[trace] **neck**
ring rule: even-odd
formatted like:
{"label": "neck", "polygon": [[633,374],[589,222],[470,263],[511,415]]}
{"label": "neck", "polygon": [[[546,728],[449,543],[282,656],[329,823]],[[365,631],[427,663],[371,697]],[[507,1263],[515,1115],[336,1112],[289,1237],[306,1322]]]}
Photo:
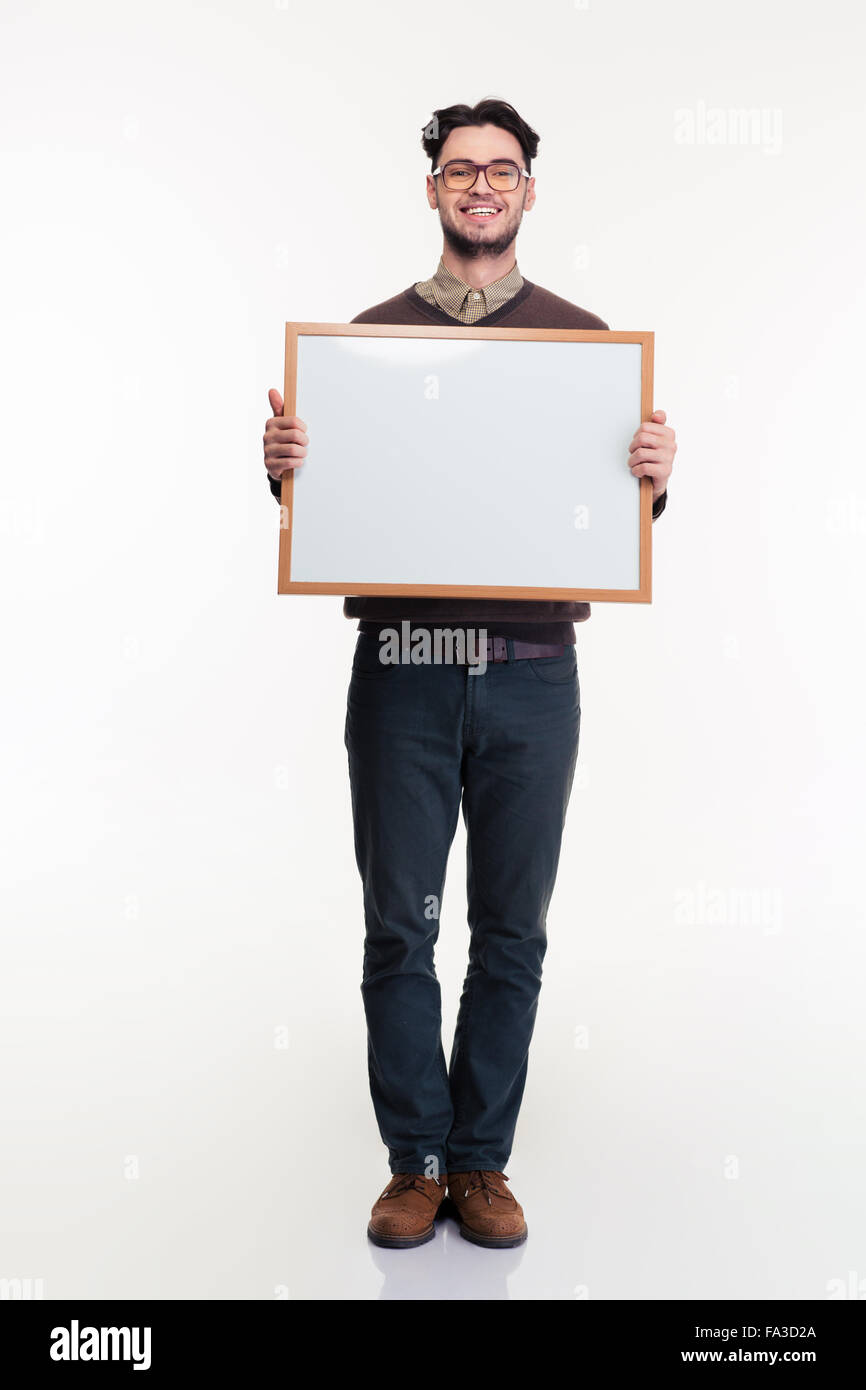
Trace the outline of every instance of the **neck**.
{"label": "neck", "polygon": [[446,244],[443,248],[442,259],[447,269],[465,283],[476,289],[481,289],[508,274],[517,263],[513,245],[500,255],[492,258],[484,257],[471,258],[458,255]]}

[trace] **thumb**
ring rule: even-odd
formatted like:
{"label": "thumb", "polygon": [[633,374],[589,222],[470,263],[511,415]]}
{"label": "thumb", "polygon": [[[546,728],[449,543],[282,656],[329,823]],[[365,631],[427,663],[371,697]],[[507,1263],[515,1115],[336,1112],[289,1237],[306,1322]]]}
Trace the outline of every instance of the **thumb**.
{"label": "thumb", "polygon": [[666,412],[663,410],[656,410],[651,417],[653,421],[664,424],[666,420]]}
{"label": "thumb", "polygon": [[268,397],[274,416],[280,416],[283,414],[284,404],[283,399],[278,390],[271,388],[268,393]]}

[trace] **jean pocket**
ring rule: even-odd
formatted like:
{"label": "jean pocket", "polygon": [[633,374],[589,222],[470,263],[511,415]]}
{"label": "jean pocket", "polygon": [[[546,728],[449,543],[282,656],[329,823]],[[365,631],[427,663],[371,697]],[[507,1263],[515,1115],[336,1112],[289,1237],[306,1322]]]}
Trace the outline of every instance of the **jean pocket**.
{"label": "jean pocket", "polygon": [[379,640],[375,635],[362,633],[358,635],[352,666],[352,675],[364,679],[374,679],[386,677],[394,671],[397,663],[381,660],[382,653],[387,651],[387,645],[381,646]]}
{"label": "jean pocket", "polygon": [[557,685],[566,684],[575,680],[577,676],[577,667],[575,646],[569,644],[563,654],[557,657],[537,658],[530,658],[528,664],[536,677],[544,683]]}

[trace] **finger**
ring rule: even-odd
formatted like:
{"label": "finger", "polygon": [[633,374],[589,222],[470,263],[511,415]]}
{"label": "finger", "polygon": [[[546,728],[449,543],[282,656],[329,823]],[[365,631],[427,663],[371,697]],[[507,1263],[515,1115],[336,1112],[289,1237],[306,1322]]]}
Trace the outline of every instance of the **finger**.
{"label": "finger", "polygon": [[645,460],[640,461],[629,464],[633,476],[638,477],[646,476],[655,477],[665,477],[669,475],[669,470],[667,466],[663,461]]}
{"label": "finger", "polygon": [[656,420],[663,424],[666,422],[666,412],[660,409],[654,411],[651,418],[655,421]]}
{"label": "finger", "polygon": [[307,454],[307,447],[296,444],[287,444],[285,445],[276,445],[267,449],[265,454],[266,466],[275,460],[288,459],[304,459]]}
{"label": "finger", "polygon": [[296,468],[303,463],[302,457],[293,455],[286,455],[285,459],[266,459],[264,465],[267,469],[268,473],[285,473],[286,468]]}
{"label": "finger", "polygon": [[655,448],[644,446],[640,446],[632,451],[629,464],[642,461],[663,462],[670,461],[671,454],[667,449]]}
{"label": "finger", "polygon": [[272,409],[274,416],[282,416],[284,407],[283,399],[278,390],[272,387],[268,393],[269,403]]}
{"label": "finger", "polygon": [[673,447],[673,440],[670,434],[658,435],[647,430],[641,430],[636,433],[629,445],[630,452],[640,447],[656,448]]}
{"label": "finger", "polygon": [[628,462],[632,463],[644,460],[673,463],[674,449],[666,447],[657,448],[641,445],[630,448]]}
{"label": "finger", "polygon": [[305,428],[304,423],[298,416],[276,416],[268,418],[267,427],[275,430],[289,428]]}
{"label": "finger", "polygon": [[305,431],[307,427],[305,422],[296,416],[280,416],[271,418],[267,422],[266,428],[273,430],[299,429]]}
{"label": "finger", "polygon": [[672,428],[652,421],[644,421],[635,432],[633,438],[636,439],[642,434],[651,435],[659,440],[664,439],[671,439],[674,435]]}
{"label": "finger", "polygon": [[308,443],[308,436],[303,430],[291,427],[287,427],[284,423],[269,419],[266,426],[266,431],[263,437],[266,445],[272,441],[285,442]]}

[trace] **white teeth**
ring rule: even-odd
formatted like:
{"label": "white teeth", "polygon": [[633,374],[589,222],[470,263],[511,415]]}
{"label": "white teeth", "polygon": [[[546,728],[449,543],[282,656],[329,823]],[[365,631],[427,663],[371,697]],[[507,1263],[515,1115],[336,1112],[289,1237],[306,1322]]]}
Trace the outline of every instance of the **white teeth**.
{"label": "white teeth", "polygon": [[476,208],[463,209],[470,215],[495,215],[498,211],[498,209],[492,208],[478,207]]}

